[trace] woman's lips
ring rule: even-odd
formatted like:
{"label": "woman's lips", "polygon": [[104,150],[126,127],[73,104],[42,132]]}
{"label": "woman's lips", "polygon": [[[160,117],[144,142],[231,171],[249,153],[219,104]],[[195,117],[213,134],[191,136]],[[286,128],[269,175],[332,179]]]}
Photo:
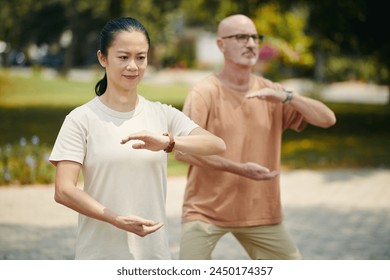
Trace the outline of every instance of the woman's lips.
{"label": "woman's lips", "polygon": [[123,77],[125,77],[127,79],[132,80],[137,78],[139,76],[137,75],[123,75]]}

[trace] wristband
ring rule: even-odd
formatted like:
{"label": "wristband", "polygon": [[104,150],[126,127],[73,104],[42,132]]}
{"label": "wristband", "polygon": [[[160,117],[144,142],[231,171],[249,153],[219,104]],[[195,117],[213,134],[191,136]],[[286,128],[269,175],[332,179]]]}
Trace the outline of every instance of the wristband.
{"label": "wristband", "polygon": [[171,132],[168,132],[163,134],[164,136],[168,136],[169,138],[169,142],[168,146],[163,150],[167,153],[168,153],[172,152],[173,148],[174,148],[175,144],[174,138]]}
{"label": "wristband", "polygon": [[287,95],[286,94],[286,98],[283,102],[283,104],[289,104],[291,101],[293,97],[293,92],[290,90],[284,90],[284,91]]}

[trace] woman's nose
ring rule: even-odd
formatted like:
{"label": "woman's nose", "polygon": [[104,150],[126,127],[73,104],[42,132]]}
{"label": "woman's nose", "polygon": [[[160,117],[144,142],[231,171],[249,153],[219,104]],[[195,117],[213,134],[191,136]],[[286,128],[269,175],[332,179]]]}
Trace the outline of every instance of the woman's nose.
{"label": "woman's nose", "polygon": [[137,65],[134,60],[129,60],[129,61],[126,66],[126,69],[129,70],[135,70],[137,69]]}

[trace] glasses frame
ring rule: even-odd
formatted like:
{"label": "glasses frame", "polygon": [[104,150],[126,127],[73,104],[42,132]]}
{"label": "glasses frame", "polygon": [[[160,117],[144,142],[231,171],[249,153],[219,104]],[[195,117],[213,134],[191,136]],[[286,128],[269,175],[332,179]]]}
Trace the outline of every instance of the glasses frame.
{"label": "glasses frame", "polygon": [[249,40],[249,38],[251,38],[255,41],[254,42],[260,43],[263,41],[264,37],[264,35],[262,34],[249,34],[237,33],[239,34],[235,34],[227,36],[221,37],[221,39],[228,39],[235,38],[238,43],[247,44]]}

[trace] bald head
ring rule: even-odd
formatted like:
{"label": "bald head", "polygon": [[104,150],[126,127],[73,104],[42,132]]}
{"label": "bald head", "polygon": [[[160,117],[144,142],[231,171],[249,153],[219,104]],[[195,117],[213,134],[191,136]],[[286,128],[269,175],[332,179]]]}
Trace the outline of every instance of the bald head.
{"label": "bald head", "polygon": [[240,33],[248,33],[248,31],[253,34],[257,33],[256,27],[252,20],[248,17],[244,15],[238,14],[227,17],[221,21],[218,27],[218,37],[228,36],[228,35]]}

